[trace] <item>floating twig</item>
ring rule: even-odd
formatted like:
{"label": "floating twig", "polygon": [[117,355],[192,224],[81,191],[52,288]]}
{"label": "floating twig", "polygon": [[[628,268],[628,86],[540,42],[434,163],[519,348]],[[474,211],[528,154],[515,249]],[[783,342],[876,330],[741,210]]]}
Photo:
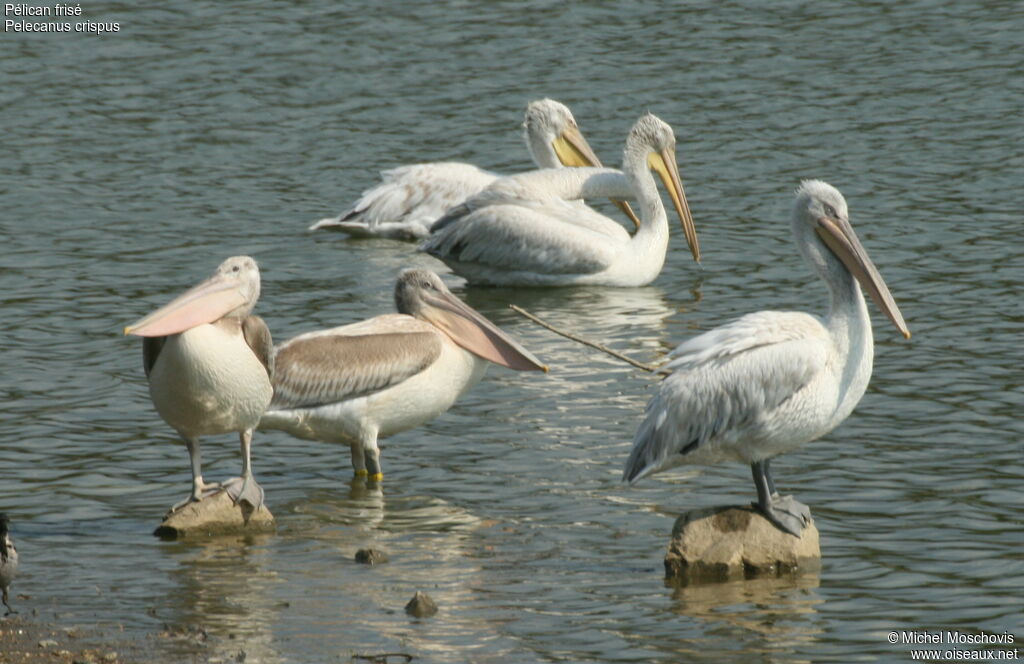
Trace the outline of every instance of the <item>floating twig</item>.
{"label": "floating twig", "polygon": [[597,342],[591,341],[557,328],[518,306],[511,303],[510,308],[514,311],[552,332],[576,342],[588,346],[612,356],[633,366],[648,372],[667,375],[671,372],[658,366],[643,363],[617,352]]}

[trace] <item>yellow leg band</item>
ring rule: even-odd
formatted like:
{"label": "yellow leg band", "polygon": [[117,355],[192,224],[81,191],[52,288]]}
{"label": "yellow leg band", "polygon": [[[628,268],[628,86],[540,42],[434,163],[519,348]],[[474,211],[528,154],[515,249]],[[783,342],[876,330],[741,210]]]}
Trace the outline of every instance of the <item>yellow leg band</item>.
{"label": "yellow leg band", "polygon": [[372,481],[379,481],[383,480],[384,474],[379,472],[372,475],[370,475],[368,479]]}
{"label": "yellow leg band", "polygon": [[365,469],[360,469],[355,471],[355,477],[365,477],[368,475],[368,471]]}

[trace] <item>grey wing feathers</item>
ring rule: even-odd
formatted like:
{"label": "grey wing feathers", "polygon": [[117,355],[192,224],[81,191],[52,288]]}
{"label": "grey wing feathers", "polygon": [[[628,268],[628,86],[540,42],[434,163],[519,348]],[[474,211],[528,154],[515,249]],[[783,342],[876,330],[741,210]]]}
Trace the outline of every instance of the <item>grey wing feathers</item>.
{"label": "grey wing feathers", "polygon": [[265,368],[269,378],[273,381],[275,357],[272,338],[269,328],[260,316],[250,315],[243,320],[242,329],[243,335],[247,344]]}
{"label": "grey wing feathers", "polygon": [[[719,440],[758,436],[765,420],[810,382],[824,368],[826,352],[817,331],[809,336],[795,334],[790,326],[778,324],[778,320],[757,319],[756,313],[686,342],[675,352],[681,356],[669,365],[675,371],[664,380],[658,392],[648,405],[642,422],[634,439],[634,446],[625,466],[623,479],[631,482],[671,465],[677,455],[685,456],[714,444]],[[771,323],[755,338],[741,332],[746,325]]]}
{"label": "grey wing feathers", "polygon": [[149,377],[160,353],[166,341],[167,337],[145,337],[143,340],[143,353],[144,369],[146,377]]}
{"label": "grey wing feathers", "polygon": [[300,337],[288,342],[278,349],[274,381],[274,394],[270,408],[277,409],[316,407],[364,396],[404,381],[429,367],[441,353],[441,342],[437,335],[427,332],[355,335],[327,334]]}
{"label": "grey wing feathers", "polygon": [[423,221],[427,226],[447,209],[473,195],[495,180],[496,176],[472,165],[453,162],[441,162],[409,165],[381,172],[382,183],[364,192],[350,211],[341,217],[342,222],[362,218],[370,224],[400,220],[410,215]]}
{"label": "grey wing feathers", "polygon": [[450,210],[419,249],[441,259],[467,263],[478,263],[494,267],[545,273],[586,274],[602,271],[613,262],[615,249],[607,246],[606,238],[590,230],[569,224],[552,222],[551,207],[569,206],[565,201],[547,201],[543,203],[525,203],[517,205],[490,205],[478,210],[472,210],[472,202]]}
{"label": "grey wing feathers", "polygon": [[797,340],[811,340],[823,337],[824,329],[820,321],[814,316],[801,312],[760,311],[745,315],[733,321],[692,338],[676,347],[669,355],[674,359],[665,367],[672,370],[697,366],[714,359],[737,355],[761,347]]}

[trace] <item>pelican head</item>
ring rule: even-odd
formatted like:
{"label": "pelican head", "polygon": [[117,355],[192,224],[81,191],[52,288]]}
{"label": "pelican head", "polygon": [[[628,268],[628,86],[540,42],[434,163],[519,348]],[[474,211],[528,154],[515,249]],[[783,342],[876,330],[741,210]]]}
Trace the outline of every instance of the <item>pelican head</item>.
{"label": "pelican head", "polygon": [[[593,151],[580,131],[576,121],[569,108],[557,101],[545,98],[528,103],[524,118],[523,127],[526,142],[535,162],[544,167],[555,167],[559,164],[568,167],[601,167],[602,163]],[[640,221],[626,201],[613,200],[612,202],[639,228]]]}
{"label": "pelican head", "polygon": [[165,336],[182,332],[205,323],[211,323],[226,317],[243,318],[249,315],[258,300],[260,292],[260,272],[255,260],[248,256],[234,256],[222,262],[212,276],[177,297],[169,303],[124,329],[125,334],[147,337]]}
{"label": "pelican head", "polygon": [[[829,256],[834,257],[856,280],[880,309],[906,338],[910,338],[911,334],[887,286],[862,245],[850,224],[847,204],[843,196],[835,187],[818,180],[805,180],[797,190],[793,216],[793,228],[799,244],[807,259],[827,276],[829,271]],[[816,237],[820,243],[812,241]]]}
{"label": "pelican head", "polygon": [[550,167],[560,163],[565,166],[575,167],[584,166],[600,166],[601,163],[579,130],[577,123],[567,106],[550,99],[541,99],[528,104],[523,121],[524,136],[532,155],[539,164]]}
{"label": "pelican head", "polygon": [[547,372],[548,368],[510,336],[452,294],[437,274],[426,269],[407,269],[400,274],[395,289],[395,303],[398,311],[432,324],[448,336],[457,345],[486,360],[517,370],[539,370]]}
{"label": "pelican head", "polygon": [[694,224],[682,184],[676,159],[676,140],[672,127],[652,114],[647,113],[634,124],[627,139],[624,157],[624,164],[639,159],[645,160],[650,169],[658,174],[667,190],[680,219],[688,245],[695,261],[700,261],[700,251]]}

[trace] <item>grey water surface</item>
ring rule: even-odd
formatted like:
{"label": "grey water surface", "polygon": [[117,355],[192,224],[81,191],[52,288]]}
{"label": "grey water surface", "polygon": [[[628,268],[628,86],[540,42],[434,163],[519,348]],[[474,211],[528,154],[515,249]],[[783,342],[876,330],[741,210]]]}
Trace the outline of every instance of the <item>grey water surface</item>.
{"label": "grey water surface", "polygon": [[[910,662],[910,645],[888,643],[890,631],[953,630],[1024,637],[1024,523],[1021,365],[1024,238],[1021,209],[1024,11],[1014,1],[587,3],[550,2],[125,2],[88,0],[80,20],[119,24],[108,35],[5,32],[0,39],[0,225],[0,510],[8,512],[24,563],[12,591],[22,613],[111,629],[132,638],[202,626],[209,641],[156,640],[153,645],[183,658],[247,655],[247,662],[336,662],[367,653],[407,652],[422,662]],[[280,526],[273,536],[190,543],[163,543],[150,535],[165,510],[189,491],[188,454],[148,400],[138,340],[121,337],[121,328],[205,276],[227,255],[252,254],[263,267],[262,313],[277,339],[390,311],[394,276],[408,265],[448,270],[407,243],[306,234],[309,223],[342,210],[386,168],[419,160],[464,160],[507,173],[530,167],[518,128],[525,103],[546,95],[567,103],[604,162],[618,165],[626,131],[648,109],[676,128],[679,163],[705,256],[696,266],[676,228],[664,270],[651,286],[634,289],[476,289],[446,275],[456,293],[511,332],[553,368],[548,376],[493,368],[480,384],[437,420],[384,442],[382,489],[351,486],[348,449],[268,433],[256,435],[253,464]],[[749,469],[738,465],[674,471],[624,487],[619,473],[657,378],[546,332],[507,309],[510,302],[643,361],[658,362],[681,340],[747,312],[764,309],[824,310],[826,293],[797,255],[787,228],[792,190],[809,176],[829,181],[846,194],[855,228],[892,290],[915,336],[906,342],[873,306],[877,354],[872,385],[854,414],[836,432],[776,462],[776,481],[813,508],[824,560],[820,574],[680,589],[664,583],[661,560],[674,517],[687,509],[753,500]],[[208,479],[238,474],[237,440],[227,435],[202,441]],[[417,589],[430,593],[441,608],[433,619],[411,619],[401,608]],[[351,559],[365,545],[387,550],[392,562],[368,568]]]}

